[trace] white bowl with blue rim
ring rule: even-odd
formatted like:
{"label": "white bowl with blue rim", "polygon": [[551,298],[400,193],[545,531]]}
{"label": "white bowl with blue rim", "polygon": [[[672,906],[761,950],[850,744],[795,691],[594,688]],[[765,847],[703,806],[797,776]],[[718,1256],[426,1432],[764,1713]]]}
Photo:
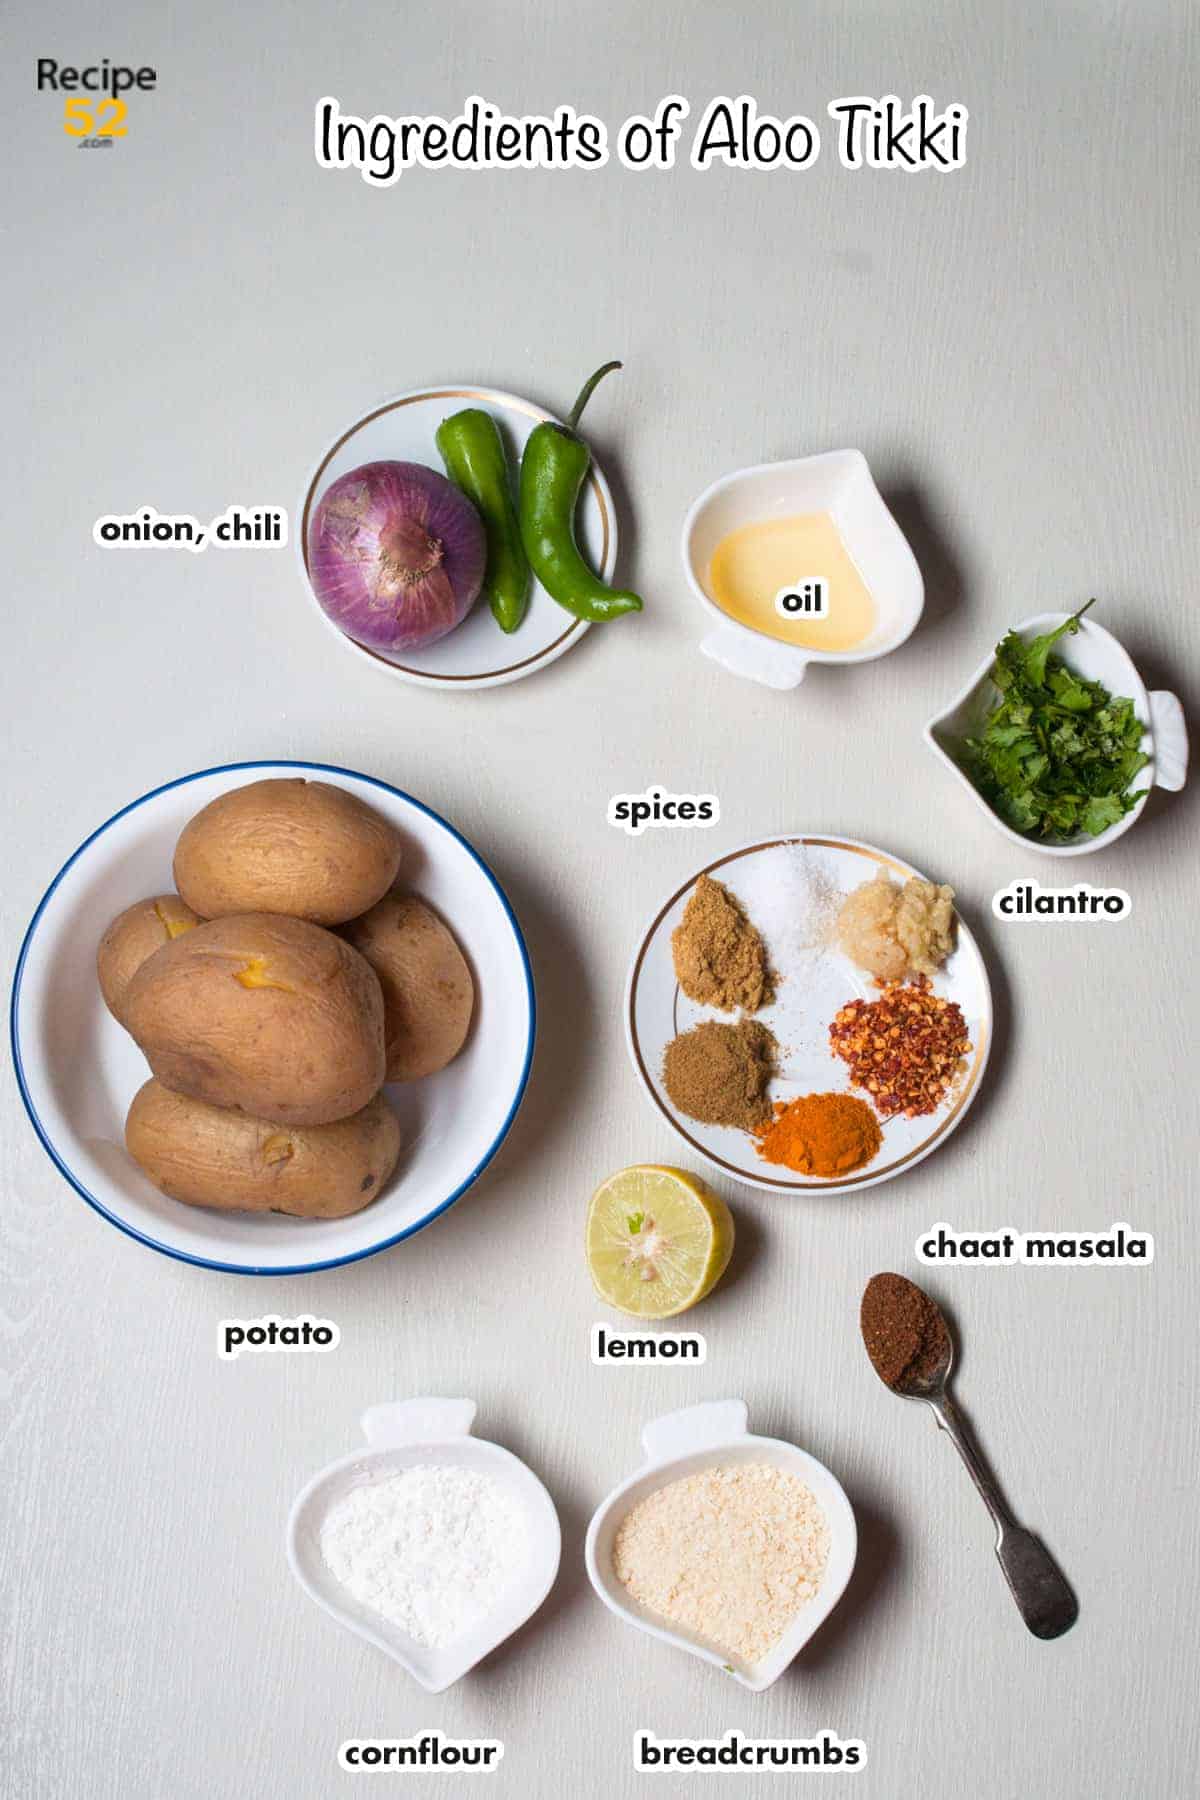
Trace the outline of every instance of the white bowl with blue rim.
{"label": "white bowl with blue rim", "polygon": [[[139,797],[99,827],[62,866],[34,913],[17,962],[10,1013],[13,1058],[22,1097],[41,1142],[66,1180],[89,1205],[131,1237],[180,1260],[227,1271],[256,1274],[299,1274],[358,1260],[415,1234],[460,1198],[486,1168],[511,1127],[526,1086],[535,1042],[535,999],[528,954],[511,906],[492,871],[459,832],[418,800],[372,777],[315,762],[244,762],[187,775]],[[478,1003],[467,1044],[449,1068],[421,1082],[391,1085],[386,1091],[401,1120],[404,1141],[398,1169],[381,1197],[351,1218],[320,1220],[193,1208],[162,1195],[138,1169],[123,1146],[127,1106],[149,1073],[138,1047],[105,1009],[94,970],[98,941],[110,919],[140,898],[170,890],[174,845],[186,821],[219,795],[259,779],[300,775],[341,786],[390,819],[405,841],[400,884],[423,897],[451,926],[475,975]]]}

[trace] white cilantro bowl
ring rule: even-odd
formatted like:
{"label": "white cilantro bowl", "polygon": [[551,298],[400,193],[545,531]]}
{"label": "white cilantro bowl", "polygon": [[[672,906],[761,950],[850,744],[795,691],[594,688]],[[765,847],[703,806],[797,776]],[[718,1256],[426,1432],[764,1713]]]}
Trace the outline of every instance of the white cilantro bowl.
{"label": "white cilantro bowl", "polygon": [[[1052,651],[1071,672],[1086,680],[1101,682],[1112,695],[1129,697],[1145,731],[1142,747],[1151,759],[1130,784],[1145,791],[1134,807],[1104,832],[1094,837],[1081,835],[1066,843],[1049,843],[1014,830],[996,812],[955,759],[954,748],[964,737],[978,733],[996,703],[997,691],[989,678],[996,659],[992,651],[942,712],[930,719],[923,732],[925,743],[964,788],[998,831],[1020,847],[1053,857],[1077,857],[1105,849],[1132,828],[1142,814],[1152,786],[1178,792],[1186,782],[1189,748],[1186,720],[1178,696],[1167,690],[1148,691],[1123,646],[1103,627],[1085,615],[1077,632],[1061,638]],[[1031,616],[1013,629],[1025,643],[1058,627],[1071,615],[1058,611]]]}

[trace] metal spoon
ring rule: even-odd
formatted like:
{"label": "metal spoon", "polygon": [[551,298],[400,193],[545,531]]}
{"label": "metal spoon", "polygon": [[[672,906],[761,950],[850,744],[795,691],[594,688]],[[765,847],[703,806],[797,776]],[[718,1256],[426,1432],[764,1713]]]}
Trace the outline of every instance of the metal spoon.
{"label": "metal spoon", "polygon": [[932,1307],[943,1327],[945,1351],[930,1372],[907,1371],[890,1390],[907,1399],[923,1401],[932,1411],[939,1428],[945,1431],[957,1450],[988,1509],[996,1529],[995,1553],[1025,1624],[1032,1634],[1047,1641],[1063,1634],[1077,1621],[1078,1603],[1066,1579],[1040,1539],[1017,1522],[963,1419],[946,1391],[953,1363],[954,1346],[943,1314],[922,1290],[915,1289]]}

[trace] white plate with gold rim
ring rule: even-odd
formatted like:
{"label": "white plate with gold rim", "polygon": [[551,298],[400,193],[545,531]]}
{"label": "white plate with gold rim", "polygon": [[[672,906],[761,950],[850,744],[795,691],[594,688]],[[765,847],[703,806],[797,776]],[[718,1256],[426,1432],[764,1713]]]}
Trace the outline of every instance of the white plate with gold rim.
{"label": "white plate with gold rim", "polygon": [[[774,1101],[811,1093],[851,1091],[847,1066],[829,1050],[828,1030],[837,1011],[852,999],[878,997],[872,979],[829,943],[805,947],[809,929],[804,916],[806,894],[817,884],[829,898],[823,912],[831,916],[841,898],[883,869],[900,881],[924,873],[886,852],[852,840],[800,835],[757,842],[729,852],[693,873],[659,908],[640,940],[632,962],[625,995],[626,1036],[634,1068],[657,1110],[689,1148],[724,1174],[756,1187],[780,1193],[847,1192],[888,1180],[910,1168],[943,1144],[965,1116],[981,1086],[993,1036],[992,1000],[986,968],[974,937],[958,917],[955,950],[932,982],[935,993],[960,1005],[971,1040],[965,1069],[935,1113],[923,1117],[880,1120],[884,1144],[870,1164],[837,1180],[806,1176],[762,1161],[752,1136],[735,1128],[701,1124],[681,1113],[668,1096],[662,1078],[663,1055],[670,1040],[705,1018],[734,1018],[688,1000],[676,981],[670,940],[697,880],[705,873],[730,889],[759,929],[780,979],[775,1003],[754,1015],[774,1033],[781,1050],[780,1071],[769,1092]],[[931,879],[951,878],[954,871],[938,871]]]}
{"label": "white plate with gold rim", "polygon": [[[556,603],[534,578],[527,614],[515,634],[502,632],[482,597],[461,625],[428,648],[391,653],[370,649],[347,637],[317,604],[308,574],[309,521],[317,502],[334,480],[363,464],[378,460],[413,461],[445,473],[435,434],[444,419],[465,407],[482,407],[496,419],[515,473],[524,445],[536,425],[554,416],[524,399],[502,391],[459,383],[409,391],[380,404],[336,436],[317,462],[301,497],[294,540],[306,591],[325,626],[356,656],[403,680],[425,686],[464,690],[508,684],[550,664],[579,642],[589,627]],[[609,486],[593,459],[580,499],[576,519],[576,537],[587,560],[605,582],[612,578],[618,548],[615,509]]]}

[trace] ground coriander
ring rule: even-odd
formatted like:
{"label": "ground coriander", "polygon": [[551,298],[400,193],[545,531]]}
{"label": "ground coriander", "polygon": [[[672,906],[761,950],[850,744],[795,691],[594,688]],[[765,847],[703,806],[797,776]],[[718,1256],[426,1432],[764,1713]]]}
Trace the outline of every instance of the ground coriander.
{"label": "ground coriander", "polygon": [[774,1000],[774,981],[761,936],[734,895],[723,884],[701,874],[688,901],[680,925],[672,932],[672,950],[676,977],[685,995],[697,1004],[712,1006],[720,1010],[755,1012]]}

